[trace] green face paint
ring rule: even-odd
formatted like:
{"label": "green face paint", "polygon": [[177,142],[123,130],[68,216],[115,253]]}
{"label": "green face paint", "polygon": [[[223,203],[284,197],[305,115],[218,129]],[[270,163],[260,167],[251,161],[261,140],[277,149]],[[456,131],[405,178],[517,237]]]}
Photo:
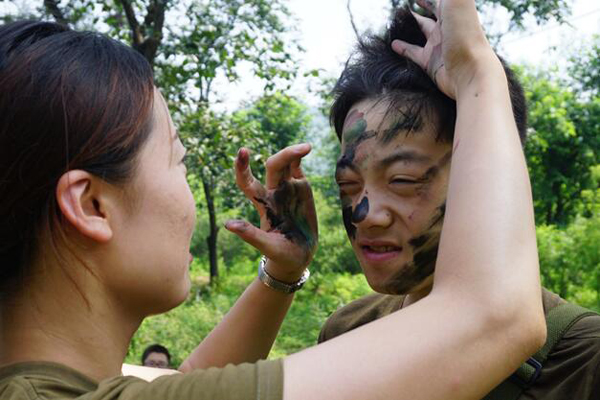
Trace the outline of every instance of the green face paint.
{"label": "green face paint", "polygon": [[366,130],[367,126],[367,121],[363,117],[365,115],[357,110],[353,110],[347,117],[344,125],[343,132],[343,139],[346,145],[349,145],[356,141]]}

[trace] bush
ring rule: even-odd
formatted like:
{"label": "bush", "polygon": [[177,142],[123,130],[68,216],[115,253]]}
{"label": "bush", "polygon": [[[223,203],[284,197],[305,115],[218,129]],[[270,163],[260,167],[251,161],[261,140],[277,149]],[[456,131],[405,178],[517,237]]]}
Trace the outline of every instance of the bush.
{"label": "bush", "polygon": [[600,253],[598,245],[600,241],[600,215],[596,213],[590,218],[577,217],[574,222],[563,228],[552,225],[537,227],[537,234],[542,281],[543,285],[566,299],[600,312]]}

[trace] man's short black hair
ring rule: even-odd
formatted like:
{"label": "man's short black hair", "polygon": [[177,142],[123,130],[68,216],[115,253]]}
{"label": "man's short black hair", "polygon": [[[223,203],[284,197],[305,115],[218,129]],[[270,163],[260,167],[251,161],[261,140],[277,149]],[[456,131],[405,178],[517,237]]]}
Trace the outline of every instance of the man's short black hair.
{"label": "man's short black hair", "polygon": [[[410,121],[408,131],[419,130],[421,117],[431,117],[435,123],[437,134],[436,140],[452,142],[456,118],[456,102],[442,93],[423,69],[411,60],[394,52],[391,46],[392,40],[399,39],[415,45],[424,46],[426,39],[410,9],[406,6],[396,9],[389,26],[382,35],[368,35],[360,40],[354,53],[348,60],[344,69],[333,90],[334,102],[330,111],[330,120],[340,141],[346,116],[353,105],[365,99],[385,100],[389,102],[387,114],[401,113],[406,121]],[[500,58],[506,74],[514,116],[521,142],[525,142],[527,125],[527,114],[526,103],[522,87],[507,64]]]}
{"label": "man's short black hair", "polygon": [[152,344],[145,349],[142,356],[142,365],[144,365],[144,363],[147,357],[152,353],[161,353],[166,355],[169,364],[169,366],[171,361],[171,357],[169,352],[167,348],[159,344]]}

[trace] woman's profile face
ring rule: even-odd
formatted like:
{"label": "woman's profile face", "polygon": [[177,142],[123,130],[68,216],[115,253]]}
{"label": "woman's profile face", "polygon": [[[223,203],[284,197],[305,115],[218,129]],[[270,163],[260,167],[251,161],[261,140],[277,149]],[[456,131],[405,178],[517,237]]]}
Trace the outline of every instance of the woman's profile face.
{"label": "woman's profile face", "polygon": [[147,315],[166,311],[184,301],[190,288],[189,267],[191,260],[189,249],[195,221],[195,202],[186,179],[186,168],[183,162],[185,150],[174,127],[165,102],[159,92],[154,90],[153,128],[138,157],[137,169],[131,181],[124,189],[132,195],[123,197],[123,201],[133,202],[133,207],[120,207],[113,238],[116,251],[111,252],[114,269],[103,277],[118,296],[120,304]]}

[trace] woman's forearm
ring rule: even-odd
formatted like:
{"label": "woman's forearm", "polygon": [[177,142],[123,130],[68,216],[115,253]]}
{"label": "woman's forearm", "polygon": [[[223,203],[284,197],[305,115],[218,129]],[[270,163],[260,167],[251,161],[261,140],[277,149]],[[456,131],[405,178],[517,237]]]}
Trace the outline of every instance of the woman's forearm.
{"label": "woman's forearm", "polygon": [[185,372],[195,369],[213,367],[222,367],[228,364],[239,364],[245,362],[254,362],[267,357],[281,325],[293,299],[294,294],[287,294],[271,289],[255,278],[223,319],[182,364],[178,370]]}

